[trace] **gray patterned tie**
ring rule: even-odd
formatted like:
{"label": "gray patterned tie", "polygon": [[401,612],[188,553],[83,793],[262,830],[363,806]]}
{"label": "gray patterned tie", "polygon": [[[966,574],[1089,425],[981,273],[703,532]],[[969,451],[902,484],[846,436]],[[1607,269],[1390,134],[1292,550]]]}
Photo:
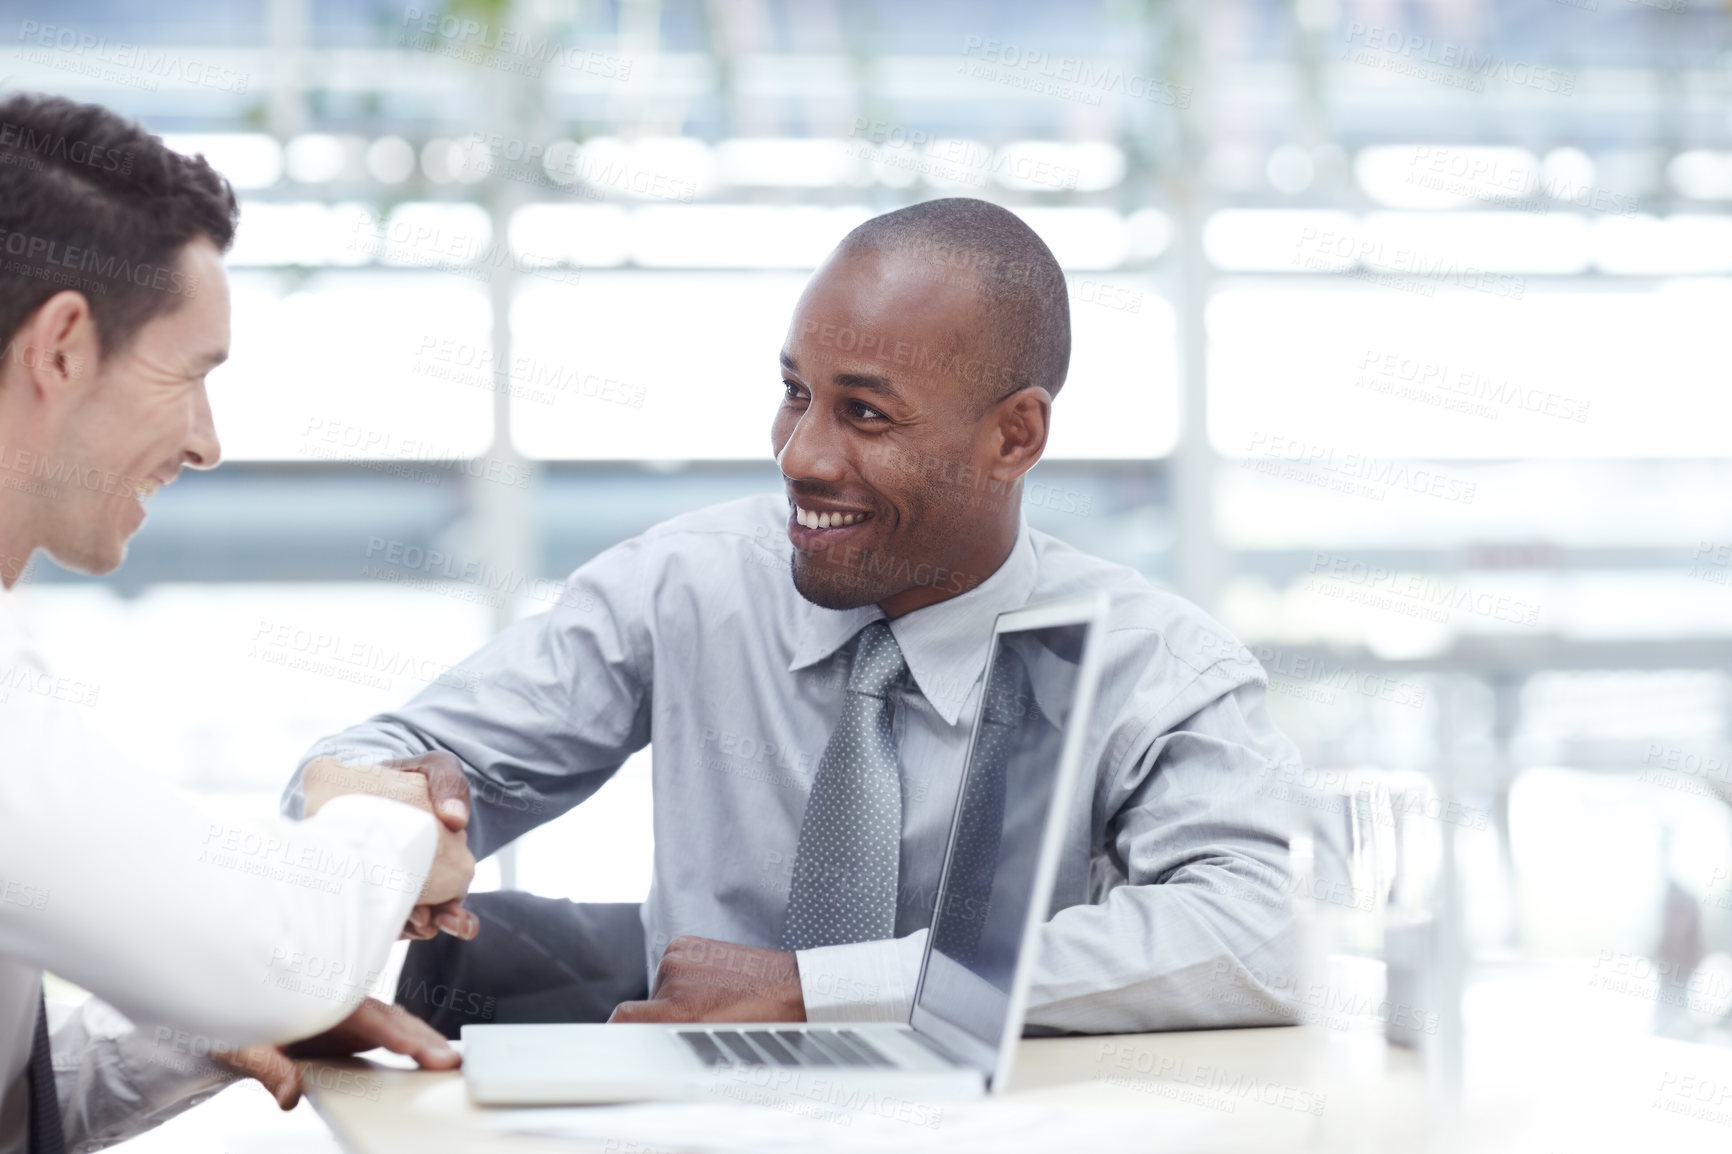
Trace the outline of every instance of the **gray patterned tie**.
{"label": "gray patterned tie", "polygon": [[909,670],[886,621],[870,623],[859,635],[841,717],[821,757],[800,829],[783,937],[783,948],[792,950],[891,938],[895,927],[901,830],[901,772],[891,724],[891,697]]}
{"label": "gray patterned tie", "polygon": [[65,1154],[62,1122],[53,1071],[45,1002],[39,999],[39,1011],[28,1071],[29,1091],[29,1125],[28,1154]]}

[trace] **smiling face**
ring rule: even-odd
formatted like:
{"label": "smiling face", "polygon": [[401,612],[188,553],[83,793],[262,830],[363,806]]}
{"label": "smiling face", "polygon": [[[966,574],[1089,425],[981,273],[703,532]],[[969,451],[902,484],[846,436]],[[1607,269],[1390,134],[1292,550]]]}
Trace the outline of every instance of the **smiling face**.
{"label": "smiling face", "polygon": [[104,358],[98,355],[94,324],[86,310],[36,349],[56,341],[72,367],[70,379],[52,386],[44,407],[40,473],[44,486],[32,541],[68,568],[95,574],[110,572],[124,561],[127,542],[145,521],[144,503],[185,467],[212,468],[221,456],[205,385],[206,374],[226,357],[229,344],[229,292],[220,256],[214,244],[201,239],[181,250],[180,269],[194,289],[183,302],[146,322],[125,346]]}
{"label": "smiling face", "polygon": [[1026,388],[982,411],[982,389],[1008,373],[979,348],[983,302],[969,277],[933,278],[930,263],[908,255],[871,250],[833,256],[814,277],[797,305],[781,356],[785,395],[772,426],[772,443],[789,498],[793,581],[803,597],[825,608],[844,609],[877,603],[891,618],[966,591],[997,570],[1015,541],[1020,501],[1019,477],[1040,457],[1051,399],[1043,388]]}

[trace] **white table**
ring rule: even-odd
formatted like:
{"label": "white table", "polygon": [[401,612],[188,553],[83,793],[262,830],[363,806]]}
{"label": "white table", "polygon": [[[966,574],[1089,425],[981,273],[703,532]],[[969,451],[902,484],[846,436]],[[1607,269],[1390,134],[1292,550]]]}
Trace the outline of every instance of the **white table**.
{"label": "white table", "polygon": [[[1261,1150],[1314,1149],[1338,1132],[1379,1137],[1378,1150],[1419,1149],[1425,1130],[1425,1081],[1418,1057],[1369,1035],[1342,1040],[1302,1027],[1024,1040],[1006,1102],[1111,1107],[1134,1110],[1148,1119],[1128,1149]],[[444,1154],[448,1152],[525,1152],[582,1149],[568,1142],[497,1132],[483,1125],[482,1110],[469,1104],[459,1074],[417,1072],[358,1062],[319,1064],[309,1069],[309,1096],[350,1154]],[[629,1143],[615,1143],[614,1150],[631,1150]]]}
{"label": "white table", "polygon": [[[1453,1112],[1436,1104],[1439,1081],[1418,1053],[1386,1045],[1376,1033],[1333,1033],[1318,1026],[1025,1040],[1005,1103],[1135,1111],[1137,1126],[1110,1154],[1139,1150],[1270,1152],[1308,1150],[1371,1154],[1454,1151],[1560,1154],[1732,1151],[1732,1049],[1605,1032],[1586,1021],[1575,1033],[1555,1021],[1543,1027],[1501,1011],[1495,1020],[1468,1031],[1462,1106]],[[468,1102],[459,1073],[418,1073],[356,1060],[309,1067],[309,1097],[350,1154],[484,1154],[586,1149],[574,1143],[496,1132]],[[631,1154],[634,1145],[616,1141],[614,1154]]]}

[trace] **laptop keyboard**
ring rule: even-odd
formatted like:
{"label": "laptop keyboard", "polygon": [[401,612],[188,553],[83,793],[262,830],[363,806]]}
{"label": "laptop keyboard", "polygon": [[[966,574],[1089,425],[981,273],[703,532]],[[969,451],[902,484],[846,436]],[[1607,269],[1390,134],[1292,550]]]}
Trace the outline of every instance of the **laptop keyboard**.
{"label": "laptop keyboard", "polygon": [[674,1031],[701,1061],[711,1067],[741,1066],[895,1068],[895,1064],[853,1030],[835,1029],[781,1030],[692,1030]]}

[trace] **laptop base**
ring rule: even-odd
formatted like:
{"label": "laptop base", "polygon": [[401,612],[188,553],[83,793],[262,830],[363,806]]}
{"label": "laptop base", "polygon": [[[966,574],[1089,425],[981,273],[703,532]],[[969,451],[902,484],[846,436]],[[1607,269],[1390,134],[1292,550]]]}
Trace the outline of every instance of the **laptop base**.
{"label": "laptop base", "polygon": [[[975,1097],[986,1093],[983,1073],[951,1064],[918,1039],[907,1026],[890,1023],[848,1023],[835,1026],[785,1023],[718,1023],[699,1026],[658,1024],[598,1024],[470,1025],[462,1029],[466,1085],[473,1103],[492,1106],[572,1105],[729,1097],[753,1101],[755,1096],[779,1094],[816,1101],[862,1093],[922,1100]],[[770,1061],[775,1052],[756,1042],[746,1056],[764,1060],[718,1063],[703,1057],[681,1032],[748,1034],[848,1033],[888,1064],[845,1064],[835,1059],[839,1052],[819,1042],[817,1051],[833,1057],[830,1065]],[[717,1044],[726,1053],[734,1040],[728,1037]]]}

